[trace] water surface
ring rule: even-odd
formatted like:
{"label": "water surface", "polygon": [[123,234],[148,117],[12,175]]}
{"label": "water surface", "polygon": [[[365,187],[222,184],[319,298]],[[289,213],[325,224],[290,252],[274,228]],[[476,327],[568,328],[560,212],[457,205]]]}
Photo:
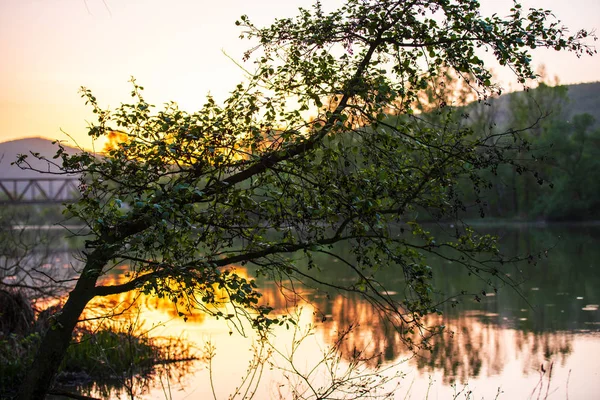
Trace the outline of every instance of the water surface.
{"label": "water surface", "polygon": [[[488,228],[500,237],[503,251],[518,255],[533,255],[530,261],[508,266],[505,272],[518,287],[503,286],[496,292],[455,264],[431,260],[439,296],[452,296],[464,291],[470,293],[457,304],[446,303],[440,306],[444,314],[427,318],[428,324],[445,324],[445,332],[433,340],[432,350],[415,354],[407,349],[402,337],[383,321],[364,299],[332,292],[326,293],[310,288],[298,288],[300,299],[281,292],[274,282],[260,281],[265,300],[279,313],[296,312],[300,321],[299,330],[278,328],[270,339],[279,351],[290,356],[294,350],[294,366],[307,375],[323,357],[324,351],[337,341],[339,333],[352,325],[353,329],[340,347],[342,351],[338,373],[345,370],[353,354],[363,350],[365,373],[378,366],[392,367],[386,374],[398,373],[403,376],[387,386],[400,399],[450,399],[460,393],[457,398],[514,399],[542,398],[559,399],[595,399],[600,391],[600,312],[600,270],[600,226],[541,226],[513,225]],[[175,377],[158,372],[150,387],[142,386],[137,389],[136,398],[153,399],[183,399],[212,398],[227,399],[240,387],[244,388],[238,397],[255,392],[256,399],[290,397],[290,386],[305,390],[308,385],[281,371],[291,367],[279,357],[276,365],[266,365],[259,380],[248,387],[242,384],[256,345],[256,338],[249,329],[245,338],[231,325],[198,314],[185,323],[167,303],[156,299],[142,299],[144,327],[151,330],[151,335],[183,337],[196,345],[201,355],[207,342],[216,349],[209,369],[206,358],[187,366],[186,375]],[[390,266],[381,273],[391,296],[401,296],[403,289],[402,273]],[[343,280],[351,276],[340,264],[331,259],[319,259],[322,273]],[[311,377],[314,386],[329,384],[331,380],[326,371],[317,370]],[[309,336],[295,349],[294,344],[309,325],[313,326]],[[111,304],[127,304],[132,298],[125,295],[113,299]],[[121,391],[113,390],[112,397],[128,397]],[[239,268],[239,272],[252,276],[252,271]],[[294,309],[294,300],[301,308]]]}

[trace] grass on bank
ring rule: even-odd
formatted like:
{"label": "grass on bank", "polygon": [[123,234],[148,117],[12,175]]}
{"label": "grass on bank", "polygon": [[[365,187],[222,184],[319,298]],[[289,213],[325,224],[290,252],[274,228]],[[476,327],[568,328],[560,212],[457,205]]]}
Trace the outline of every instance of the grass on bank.
{"label": "grass on bank", "polygon": [[[69,348],[56,379],[56,385],[79,386],[102,381],[121,381],[136,376],[152,374],[155,366],[174,362],[194,360],[191,349],[184,341],[176,338],[150,338],[147,333],[142,331],[138,320],[132,321],[110,321],[94,329],[83,327],[78,328],[74,335],[74,342]],[[15,396],[20,385],[40,343],[44,329],[50,329],[48,321],[51,316],[51,312],[34,313],[29,303],[20,292],[0,289],[0,399],[9,398]]]}

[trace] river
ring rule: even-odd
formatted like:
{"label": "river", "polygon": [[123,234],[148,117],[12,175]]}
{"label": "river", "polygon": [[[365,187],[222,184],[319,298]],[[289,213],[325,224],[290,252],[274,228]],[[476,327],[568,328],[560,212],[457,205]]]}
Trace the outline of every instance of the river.
{"label": "river", "polygon": [[[214,356],[188,364],[180,375],[172,364],[169,372],[159,371],[149,385],[141,384],[134,390],[136,398],[145,399],[227,399],[241,387],[236,399],[254,393],[255,399],[292,398],[293,390],[308,397],[310,390],[338,383],[344,378],[351,360],[359,360],[355,370],[366,376],[379,366],[390,381],[378,387],[378,394],[393,390],[396,399],[496,399],[595,399],[600,392],[600,245],[600,226],[548,225],[516,224],[483,228],[499,235],[502,251],[517,255],[532,254],[533,260],[508,267],[508,276],[518,283],[517,287],[504,286],[495,292],[456,265],[432,260],[436,287],[444,297],[464,290],[472,294],[461,298],[458,304],[446,303],[441,306],[443,315],[428,317],[427,324],[445,324],[444,333],[432,339],[432,349],[415,354],[408,350],[400,335],[388,327],[362,298],[335,293],[325,294],[315,289],[299,288],[300,295],[295,298],[281,292],[273,282],[259,281],[265,299],[278,313],[296,312],[299,322],[298,327],[278,327],[270,338],[275,350],[294,360],[293,368],[281,355],[272,357],[276,365],[265,364],[258,379],[243,381],[250,363],[260,344],[250,328],[243,337],[232,325],[202,315],[183,321],[167,303],[152,298],[140,299],[144,329],[149,329],[151,335],[180,337],[194,344],[200,355],[206,356],[207,343],[214,347]],[[388,284],[390,296],[401,296],[403,280],[397,270],[389,268],[383,277]],[[320,267],[328,274],[337,274],[343,281],[347,274],[335,260],[319,259]],[[351,325],[352,330],[339,345],[340,356],[323,363],[325,353]],[[128,398],[125,390],[113,388],[110,392],[87,391],[90,395]],[[112,299],[113,304],[126,304],[132,297],[123,296]],[[238,272],[252,276],[252,271],[239,268]],[[308,377],[308,381],[299,380],[297,371]]]}

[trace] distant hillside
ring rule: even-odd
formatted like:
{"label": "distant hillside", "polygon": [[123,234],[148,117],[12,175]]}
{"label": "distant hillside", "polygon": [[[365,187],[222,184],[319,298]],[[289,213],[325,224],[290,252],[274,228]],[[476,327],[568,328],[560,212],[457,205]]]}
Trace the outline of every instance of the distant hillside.
{"label": "distant hillside", "polygon": [[[568,103],[562,107],[562,118],[569,120],[575,115],[587,113],[594,117],[595,121],[594,127],[600,127],[600,82],[572,85],[565,85],[567,89]],[[504,94],[500,97],[488,99],[488,102],[491,106],[491,110],[482,103],[475,102],[468,105],[467,108],[474,117],[483,110],[488,111],[493,110],[493,121],[500,130],[513,127],[509,110],[509,102],[513,96],[521,94],[523,92],[512,92]],[[531,89],[529,93],[534,95],[537,89]],[[541,110],[544,112],[552,112],[556,110]]]}
{"label": "distant hillside", "polygon": [[600,82],[595,82],[591,83],[586,83],[574,85],[567,85],[568,89],[567,93],[570,99],[570,103],[567,109],[569,117],[572,117],[573,115],[587,113],[593,116],[596,120],[596,126],[600,126]]}
{"label": "distant hillside", "polygon": [[[43,171],[59,172],[58,168],[44,161],[31,156],[31,152],[36,152],[50,160],[60,162],[60,160],[53,160],[52,157],[56,154],[57,146],[53,144],[51,140],[40,138],[26,138],[17,140],[0,143],[0,178],[36,178],[42,175],[40,172],[29,170],[23,170],[15,165],[11,165],[17,158],[19,154],[29,154],[28,160],[33,168]],[[72,147],[65,146],[67,153],[76,153],[80,150]],[[52,175],[46,175],[48,178]]]}

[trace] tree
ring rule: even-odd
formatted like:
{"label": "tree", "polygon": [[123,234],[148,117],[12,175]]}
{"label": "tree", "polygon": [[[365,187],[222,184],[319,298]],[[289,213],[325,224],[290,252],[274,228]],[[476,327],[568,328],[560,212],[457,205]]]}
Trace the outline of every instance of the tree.
{"label": "tree", "polygon": [[[424,259],[427,253],[452,259],[472,273],[498,275],[502,259],[491,236],[477,234],[463,225],[458,225],[453,240],[438,241],[417,223],[415,215],[426,212],[436,218],[456,218],[462,206],[454,186],[458,178],[466,175],[476,186],[482,184],[477,172],[502,164],[504,151],[519,145],[519,132],[492,133],[508,140],[488,141],[449,121],[431,125],[410,114],[418,93],[444,67],[474,78],[468,83],[481,99],[499,90],[478,51],[491,51],[501,65],[511,68],[521,82],[536,77],[531,67],[530,48],[544,47],[590,54],[596,52],[584,42],[589,34],[582,30],[571,36],[553,20],[550,11],[532,9],[525,13],[516,2],[507,17],[481,17],[476,0],[349,0],[340,9],[326,14],[318,2],[311,10],[301,9],[297,18],[276,20],[270,27],[259,29],[244,15],[237,23],[257,45],[244,56],[254,62],[254,69],[221,106],[210,98],[201,110],[188,114],[172,103],[155,113],[142,96],[143,88],[133,81],[132,102],[111,111],[102,109],[89,89],[81,92],[99,118],[88,132],[95,139],[118,130],[128,138],[102,157],[85,152],[68,156],[59,145],[57,155],[65,172],[82,174],[81,201],[66,207],[69,215],[86,223],[90,231],[86,243],[85,266],[53,326],[44,337],[35,360],[21,388],[20,399],[43,398],[71,340],[72,331],[88,302],[95,297],[136,290],[170,298],[185,316],[188,307],[198,307],[232,323],[245,314],[259,331],[286,321],[269,315],[254,281],[240,276],[229,266],[250,263],[257,266],[255,273],[274,276],[284,284],[297,279],[364,296],[403,333],[409,346],[421,344],[412,339],[423,315],[437,311],[430,284],[431,272]],[[324,278],[312,255],[333,253],[332,244],[350,242],[353,254],[334,254],[354,272],[357,279],[349,285]],[[394,301],[373,274],[381,268],[394,268],[407,279],[403,301]],[[101,285],[100,277],[114,265],[127,263],[129,280],[115,285]],[[228,312],[216,306],[228,300]]]}
{"label": "tree", "polygon": [[545,190],[540,196],[534,211],[549,219],[576,220],[587,220],[597,218],[600,195],[600,185],[594,177],[600,169],[600,128],[592,129],[595,121],[592,116],[586,113],[573,116],[571,121],[555,121],[549,125],[541,138],[535,143],[547,153],[543,161],[545,172],[553,186]]}

